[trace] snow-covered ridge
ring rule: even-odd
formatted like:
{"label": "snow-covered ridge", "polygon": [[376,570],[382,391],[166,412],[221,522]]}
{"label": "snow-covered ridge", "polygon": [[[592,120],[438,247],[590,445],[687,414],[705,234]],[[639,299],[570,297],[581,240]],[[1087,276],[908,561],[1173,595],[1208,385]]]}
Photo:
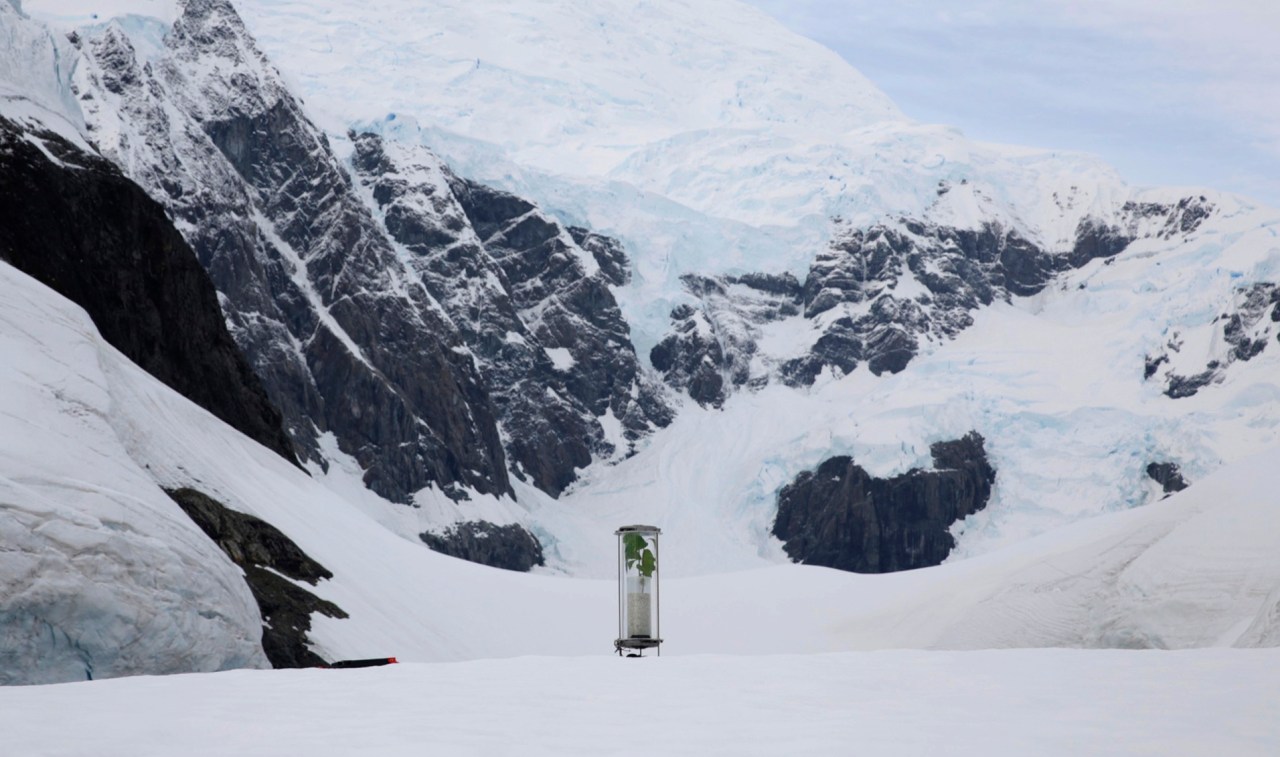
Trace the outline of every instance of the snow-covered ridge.
{"label": "snow-covered ridge", "polygon": [[790,33],[759,11],[732,0],[667,0],[652,4],[619,0],[562,0],[519,6],[504,2],[448,0],[427,5],[410,2],[301,6],[292,3],[252,2],[239,4],[250,25],[271,55],[296,77],[307,97],[324,113],[343,120],[379,118],[389,113],[409,113],[446,129],[502,145],[518,163],[596,176],[613,169],[639,147],[678,135],[714,129],[803,123],[831,132],[901,117],[894,105],[867,80],[822,47]]}

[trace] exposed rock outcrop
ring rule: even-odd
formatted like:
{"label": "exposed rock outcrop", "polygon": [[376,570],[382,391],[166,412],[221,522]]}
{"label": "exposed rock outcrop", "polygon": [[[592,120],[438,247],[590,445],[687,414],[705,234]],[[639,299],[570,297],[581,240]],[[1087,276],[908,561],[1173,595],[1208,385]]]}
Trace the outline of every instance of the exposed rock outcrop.
{"label": "exposed rock outcrop", "polygon": [[961,439],[935,443],[931,447],[935,470],[929,471],[915,469],[887,479],[874,478],[847,456],[833,457],[823,462],[815,471],[805,471],[778,493],[778,514],[772,529],[793,561],[863,573],[886,573],[941,564],[956,543],[949,530],[954,522],[986,507],[997,474],[987,461],[983,438],[974,431]]}
{"label": "exposed rock outcrop", "polygon": [[[705,405],[719,406],[735,387],[759,387],[778,380],[793,386],[811,386],[824,371],[841,376],[864,364],[875,376],[902,371],[926,345],[951,339],[973,323],[973,311],[997,301],[1039,293],[1059,274],[1120,253],[1139,237],[1192,234],[1215,208],[1203,198],[1187,198],[1175,204],[1126,203],[1110,223],[1088,216],[1078,223],[1070,249],[1047,251],[1013,228],[989,221],[976,228],[959,228],[906,218],[862,228],[837,225],[831,244],[813,260],[802,286],[792,287],[785,276],[684,277],[691,300],[671,312],[672,330],[651,352],[651,362],[668,383]],[[797,350],[769,353],[759,348],[764,325],[777,320],[792,320]],[[762,311],[762,295],[772,299]]]}
{"label": "exposed rock outcrop", "polygon": [[1181,474],[1178,464],[1167,462],[1152,462],[1146,468],[1147,475],[1161,486],[1166,495],[1184,490],[1190,485]]}
{"label": "exposed rock outcrop", "polygon": [[[1205,387],[1223,381],[1231,365],[1251,360],[1263,352],[1271,342],[1273,335],[1280,339],[1280,285],[1267,281],[1237,289],[1228,308],[1199,329],[1211,332],[1210,339],[1191,340],[1191,329],[1175,331],[1169,335],[1159,352],[1146,355],[1144,379],[1158,378],[1164,385],[1164,394],[1174,399],[1193,396]],[[1209,350],[1197,352],[1188,346],[1188,342],[1209,344]]]}
{"label": "exposed rock outcrop", "polygon": [[466,489],[503,496],[512,492],[492,406],[473,361],[453,327],[373,219],[321,131],[312,124],[226,0],[185,0],[164,44],[149,63],[142,63],[117,22],[79,40],[83,58],[74,79],[92,139],[169,210],[213,279],[226,307],[231,331],[284,414],[286,428],[304,458],[324,466],[319,437],[328,432],[364,468],[366,485],[389,499],[405,502],[428,485],[460,498]]}
{"label": "exposed rock outcrop", "polygon": [[453,525],[440,534],[427,532],[420,535],[421,540],[433,550],[452,556],[507,570],[524,571],[545,564],[542,548],[537,539],[524,528],[516,524],[500,526],[482,521],[472,521]]}
{"label": "exposed rock outcrop", "polygon": [[263,620],[263,650],[274,668],[322,667],[326,662],[310,649],[307,635],[311,627],[311,614],[317,612],[332,618],[347,618],[347,614],[335,604],[317,597],[288,579],[316,586],[320,580],[332,579],[333,574],[308,556],[291,540],[272,525],[253,516],[233,511],[199,491],[186,488],[167,492],[182,509],[223,551],[234,563],[244,570],[245,580],[258,604]]}
{"label": "exposed rock outcrop", "polygon": [[84,151],[50,131],[28,132],[12,121],[0,118],[0,235],[0,257],[84,308],[104,338],[140,367],[251,438],[291,461],[297,461],[281,425],[281,418],[227,330],[214,287],[192,251],[160,206],[108,161]]}
{"label": "exposed rock outcrop", "polygon": [[684,390],[701,405],[720,406],[732,389],[754,382],[763,384],[769,379],[753,361],[764,325],[800,314],[801,286],[793,276],[757,274],[717,277],[688,274],[681,279],[687,291],[701,302],[702,306],[680,305],[671,311],[672,331],[650,351],[650,360],[654,368],[663,374],[668,384]]}

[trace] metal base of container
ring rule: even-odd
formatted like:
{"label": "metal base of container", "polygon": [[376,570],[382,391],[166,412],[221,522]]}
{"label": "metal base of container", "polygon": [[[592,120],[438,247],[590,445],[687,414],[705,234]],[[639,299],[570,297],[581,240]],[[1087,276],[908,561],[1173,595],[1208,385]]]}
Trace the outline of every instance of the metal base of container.
{"label": "metal base of container", "polygon": [[[644,649],[658,648],[663,640],[659,638],[655,639],[651,638],[633,638],[617,639],[614,644],[616,652],[621,656],[641,656]],[[623,650],[629,650],[635,652],[632,654],[626,654]]]}

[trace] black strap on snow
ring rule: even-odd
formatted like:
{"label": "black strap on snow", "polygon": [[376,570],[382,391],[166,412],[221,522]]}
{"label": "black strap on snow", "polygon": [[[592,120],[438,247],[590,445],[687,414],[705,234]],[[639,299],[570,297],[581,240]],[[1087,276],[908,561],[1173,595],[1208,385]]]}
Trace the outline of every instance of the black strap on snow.
{"label": "black strap on snow", "polygon": [[377,658],[354,660],[339,661],[330,663],[324,667],[332,669],[361,668],[395,664],[399,661],[394,657],[387,658]]}

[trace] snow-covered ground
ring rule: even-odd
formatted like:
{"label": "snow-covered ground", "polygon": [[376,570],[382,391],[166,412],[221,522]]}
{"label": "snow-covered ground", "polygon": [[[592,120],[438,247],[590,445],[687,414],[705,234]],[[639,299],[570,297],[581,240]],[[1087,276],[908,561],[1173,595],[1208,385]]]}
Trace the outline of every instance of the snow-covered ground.
{"label": "snow-covered ground", "polygon": [[362,670],[250,671],[131,679],[0,690],[0,724],[7,754],[118,757],[222,755],[700,755],[1159,755],[1163,757],[1267,757],[1280,751],[1280,650],[1159,652],[1031,650],[955,653],[909,651],[761,657],[707,656],[644,659],[532,657],[432,665],[409,664]]}

